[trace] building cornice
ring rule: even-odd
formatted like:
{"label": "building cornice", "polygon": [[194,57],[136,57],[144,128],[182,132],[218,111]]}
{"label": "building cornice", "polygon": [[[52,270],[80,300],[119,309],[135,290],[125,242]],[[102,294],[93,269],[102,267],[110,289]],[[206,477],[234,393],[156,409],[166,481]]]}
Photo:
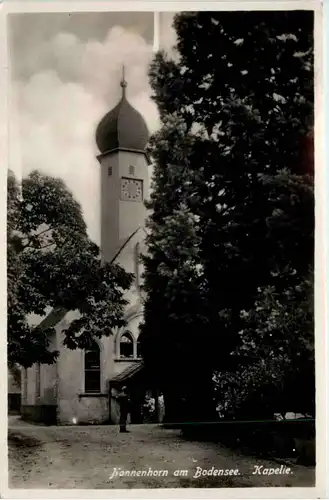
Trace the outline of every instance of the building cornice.
{"label": "building cornice", "polygon": [[113,149],[106,151],[102,153],[97,156],[97,160],[100,162],[103,157],[111,155],[121,151],[126,152],[136,153],[145,155],[148,165],[152,164],[148,153],[144,150],[118,147]]}

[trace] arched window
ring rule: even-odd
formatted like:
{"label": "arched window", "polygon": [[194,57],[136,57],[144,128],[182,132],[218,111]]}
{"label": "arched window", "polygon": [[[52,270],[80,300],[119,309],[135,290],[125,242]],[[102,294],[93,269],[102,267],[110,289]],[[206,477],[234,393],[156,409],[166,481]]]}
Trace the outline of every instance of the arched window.
{"label": "arched window", "polygon": [[84,364],[85,374],[85,393],[99,393],[101,390],[101,381],[100,358],[100,349],[97,342],[93,342],[92,346],[87,350],[85,352]]}
{"label": "arched window", "polygon": [[134,356],[134,344],[132,336],[130,332],[126,332],[121,336],[120,341],[120,358],[133,358]]}

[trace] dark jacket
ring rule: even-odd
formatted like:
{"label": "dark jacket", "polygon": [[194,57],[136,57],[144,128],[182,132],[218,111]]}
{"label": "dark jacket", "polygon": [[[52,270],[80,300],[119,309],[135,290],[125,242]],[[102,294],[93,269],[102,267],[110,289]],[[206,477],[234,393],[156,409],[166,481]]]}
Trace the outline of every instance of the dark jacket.
{"label": "dark jacket", "polygon": [[128,395],[123,392],[122,392],[117,395],[117,398],[116,398],[120,406],[120,412],[123,413],[128,413],[129,409],[129,399]]}

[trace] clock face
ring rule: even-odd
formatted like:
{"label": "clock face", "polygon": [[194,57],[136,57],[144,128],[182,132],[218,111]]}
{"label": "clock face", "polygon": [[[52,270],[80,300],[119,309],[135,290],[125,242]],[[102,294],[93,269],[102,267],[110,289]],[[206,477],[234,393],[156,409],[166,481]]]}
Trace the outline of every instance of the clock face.
{"label": "clock face", "polygon": [[122,200],[129,201],[142,201],[143,199],[143,182],[142,180],[126,178],[122,178],[121,181],[121,196]]}

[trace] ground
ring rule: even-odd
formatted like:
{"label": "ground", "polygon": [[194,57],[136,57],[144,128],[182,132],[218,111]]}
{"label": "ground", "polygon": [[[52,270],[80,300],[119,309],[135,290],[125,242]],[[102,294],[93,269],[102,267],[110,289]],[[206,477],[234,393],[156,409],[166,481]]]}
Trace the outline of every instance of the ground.
{"label": "ground", "polygon": [[[287,475],[267,475],[252,474],[256,465],[276,469],[281,466],[278,462],[249,457],[230,450],[215,443],[191,442],[184,439],[177,430],[168,430],[154,424],[130,426],[130,434],[120,434],[116,426],[88,426],[50,427],[34,425],[22,422],[18,417],[11,417],[9,425],[9,488],[64,489],[159,488],[170,488],[241,487],[272,486],[289,487],[314,486],[315,468],[293,465],[291,473]],[[124,476],[111,478],[114,468],[125,470],[167,470],[169,475],[162,477],[146,476],[134,477]],[[210,477],[193,478],[198,467],[209,470],[213,466],[217,469],[238,469],[239,475],[224,477]],[[174,476],[176,470],[187,470],[187,476]]]}

